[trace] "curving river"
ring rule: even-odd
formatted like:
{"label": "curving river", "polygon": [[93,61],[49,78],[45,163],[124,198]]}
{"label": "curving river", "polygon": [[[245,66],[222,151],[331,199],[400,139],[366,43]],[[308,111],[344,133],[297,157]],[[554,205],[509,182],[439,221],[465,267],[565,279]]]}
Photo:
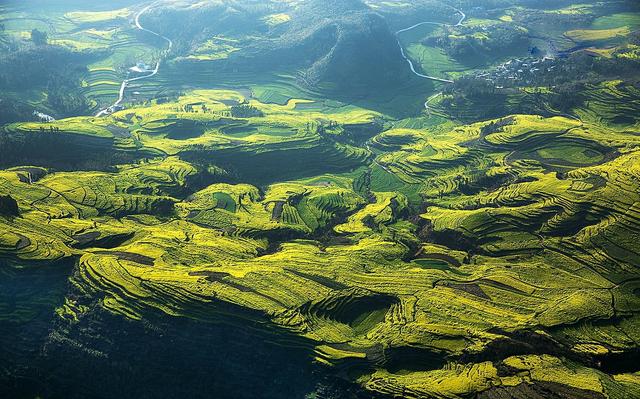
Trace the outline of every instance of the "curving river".
{"label": "curving river", "polygon": [[96,114],[96,117],[100,117],[109,115],[117,110],[120,106],[124,99],[126,89],[129,83],[149,78],[155,76],[158,72],[160,68],[162,57],[166,55],[171,50],[173,46],[172,40],[158,33],[143,27],[140,22],[140,17],[158,3],[154,3],[145,7],[136,14],[135,19],[135,25],[137,29],[147,32],[166,41],[168,45],[167,49],[164,50],[161,57],[157,61],[154,69],[147,74],[133,78],[125,79],[121,84],[117,101],[105,109],[102,110]]}

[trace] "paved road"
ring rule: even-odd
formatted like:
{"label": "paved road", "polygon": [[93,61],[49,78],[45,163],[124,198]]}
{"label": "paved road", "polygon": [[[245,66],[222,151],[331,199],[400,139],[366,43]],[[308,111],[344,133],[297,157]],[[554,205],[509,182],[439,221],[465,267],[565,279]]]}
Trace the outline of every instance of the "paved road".
{"label": "paved road", "polygon": [[135,25],[137,29],[147,32],[166,41],[168,45],[167,49],[163,51],[162,55],[156,64],[154,69],[147,74],[133,78],[125,79],[120,86],[119,96],[116,102],[107,108],[97,113],[96,117],[108,116],[119,108],[124,99],[126,89],[129,83],[149,78],[155,76],[159,71],[162,58],[173,48],[173,42],[168,38],[158,33],[143,27],[140,22],[141,16],[152,8],[158,4],[154,3],[145,7],[136,14],[135,19]]}
{"label": "paved road", "polygon": [[404,29],[402,29],[396,32],[396,36],[399,48],[400,48],[402,56],[408,63],[412,72],[417,76],[428,79],[441,82],[448,83],[453,83],[452,80],[440,78],[424,74],[417,72],[414,64],[412,60],[407,56],[399,38],[400,34],[410,31],[418,27],[426,25],[449,26],[461,26],[466,18],[466,14],[458,9],[454,10],[461,15],[461,17],[457,24],[453,25],[436,22],[427,21],[425,22],[421,22]]}
{"label": "paved road", "polygon": [[[428,21],[418,23],[409,27],[396,32],[396,39],[401,52],[402,57],[407,61],[413,74],[419,77],[444,83],[455,83],[451,80],[423,74],[417,71],[413,62],[406,54],[400,40],[400,34],[410,31],[418,27],[426,25],[447,26],[461,26],[466,19],[466,15],[463,11],[454,8],[455,11],[460,14],[461,17],[459,21],[454,25]],[[443,94],[440,92],[430,97],[424,104],[426,111],[430,112],[429,103],[434,99]]]}

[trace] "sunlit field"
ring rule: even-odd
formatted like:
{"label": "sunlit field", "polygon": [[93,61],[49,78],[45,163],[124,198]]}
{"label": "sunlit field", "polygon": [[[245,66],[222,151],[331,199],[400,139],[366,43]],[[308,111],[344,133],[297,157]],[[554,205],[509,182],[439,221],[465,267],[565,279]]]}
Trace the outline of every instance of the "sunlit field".
{"label": "sunlit field", "polygon": [[623,399],[640,397],[640,55],[640,5],[633,1],[595,2],[508,0],[381,1],[377,0],[242,0],[76,1],[11,0],[0,3],[0,398],[144,398],[393,399],[397,398],[496,399]]}

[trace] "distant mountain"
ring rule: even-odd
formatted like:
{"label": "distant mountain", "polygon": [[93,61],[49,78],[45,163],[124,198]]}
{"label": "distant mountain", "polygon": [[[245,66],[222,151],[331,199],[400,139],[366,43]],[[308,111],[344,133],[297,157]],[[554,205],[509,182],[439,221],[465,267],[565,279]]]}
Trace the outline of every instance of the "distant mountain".
{"label": "distant mountain", "polygon": [[[338,83],[381,83],[392,80],[400,74],[404,67],[395,38],[385,21],[381,16],[371,11],[358,0],[351,1],[334,1],[327,4],[322,1],[309,2],[299,15],[308,15],[308,21],[301,21],[303,25],[293,26],[285,37],[304,31],[304,26],[313,33],[303,39],[303,46],[314,47],[330,44],[329,51],[314,60],[307,70],[310,82],[332,81]],[[324,15],[320,14],[316,16],[314,12],[318,5],[326,10]],[[322,42],[325,37],[322,32],[331,32],[330,40],[327,44]]]}
{"label": "distant mountain", "polygon": [[[186,54],[214,37],[231,38],[237,50],[224,59],[213,62],[211,67],[253,73],[276,71],[297,72],[308,86],[330,86],[338,88],[353,86],[379,86],[396,82],[407,74],[395,37],[384,18],[359,0],[310,0],[302,2],[288,4],[280,2],[235,2],[215,3],[200,7],[169,7],[149,13],[149,26],[168,35],[176,41],[176,57]],[[270,16],[284,16],[284,22],[273,24],[267,23]],[[171,22],[177,20],[185,21],[179,25]]]}
{"label": "distant mountain", "polygon": [[389,83],[403,75],[404,67],[395,38],[383,17],[373,12],[359,0],[312,0],[299,5],[293,12],[291,20],[282,33],[268,42],[260,42],[257,56],[280,64],[284,63],[297,65],[302,71],[307,83],[314,85],[330,83],[342,86],[360,85],[364,84],[377,85]]}

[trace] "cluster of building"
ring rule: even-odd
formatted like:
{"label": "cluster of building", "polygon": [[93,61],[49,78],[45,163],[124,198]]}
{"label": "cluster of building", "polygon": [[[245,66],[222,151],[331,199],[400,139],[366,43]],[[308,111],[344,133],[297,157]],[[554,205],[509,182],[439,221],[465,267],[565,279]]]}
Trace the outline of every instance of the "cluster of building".
{"label": "cluster of building", "polygon": [[517,85],[524,85],[535,84],[541,76],[552,72],[556,67],[556,58],[546,56],[542,58],[533,57],[519,58],[512,59],[506,62],[489,71],[481,71],[473,73],[471,76],[477,79],[482,79],[492,83],[496,89],[500,89]]}

